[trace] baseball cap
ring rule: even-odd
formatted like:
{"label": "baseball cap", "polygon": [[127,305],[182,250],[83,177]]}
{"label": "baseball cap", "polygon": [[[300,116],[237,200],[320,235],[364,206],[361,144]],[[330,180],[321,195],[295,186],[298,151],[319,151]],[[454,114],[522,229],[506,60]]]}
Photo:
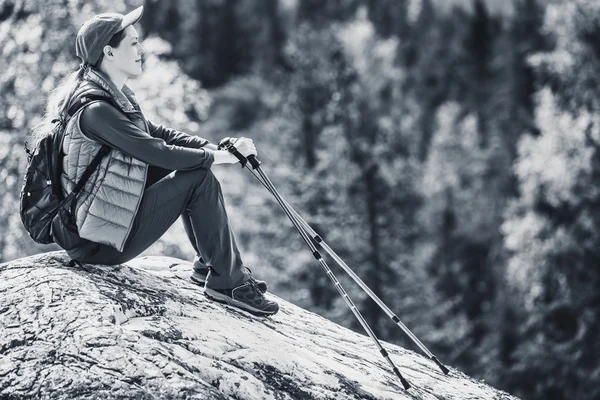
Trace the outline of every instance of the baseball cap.
{"label": "baseball cap", "polygon": [[84,23],[81,27],[77,35],[76,42],[76,55],[89,64],[94,65],[98,62],[102,54],[103,49],[109,42],[112,36],[126,28],[127,26],[135,24],[141,19],[143,12],[143,5],[125,15],[117,13],[105,13],[96,15]]}

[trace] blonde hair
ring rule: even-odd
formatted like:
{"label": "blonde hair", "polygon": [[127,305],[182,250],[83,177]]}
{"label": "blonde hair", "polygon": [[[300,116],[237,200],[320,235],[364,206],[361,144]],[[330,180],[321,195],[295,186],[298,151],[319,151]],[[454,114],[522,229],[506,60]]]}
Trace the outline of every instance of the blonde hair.
{"label": "blonde hair", "polygon": [[[67,107],[70,102],[72,96],[82,80],[86,71],[90,68],[88,64],[81,64],[79,70],[71,73],[60,80],[59,84],[50,93],[47,100],[44,115],[41,122],[34,126],[29,134],[25,145],[28,150],[34,150],[40,140],[46,136],[56,128],[63,128],[66,123],[66,117]],[[34,145],[29,149],[28,142]]]}

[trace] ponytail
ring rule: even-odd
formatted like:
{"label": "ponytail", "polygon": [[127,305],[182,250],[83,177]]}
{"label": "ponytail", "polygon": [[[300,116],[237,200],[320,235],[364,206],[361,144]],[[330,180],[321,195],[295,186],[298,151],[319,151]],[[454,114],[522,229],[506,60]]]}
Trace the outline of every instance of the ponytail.
{"label": "ponytail", "polygon": [[55,89],[50,92],[45,109],[45,113],[41,122],[34,127],[28,136],[35,149],[38,142],[55,128],[55,124],[59,124],[64,127],[66,120],[67,108],[70,102],[72,96],[78,87],[86,72],[90,69],[90,65],[86,63],[82,63],[78,70],[68,75],[61,80]]}
{"label": "ponytail", "polygon": [[[70,88],[67,95],[62,99],[58,96],[56,107],[59,112],[57,112],[57,116],[60,121],[64,121],[66,118],[66,112],[72,96],[78,87],[80,82],[81,82],[85,73],[89,69],[89,64],[81,63],[79,70],[75,74],[70,85],[65,85],[65,91]],[[49,107],[51,103],[49,98]],[[56,119],[52,120],[55,121]]]}

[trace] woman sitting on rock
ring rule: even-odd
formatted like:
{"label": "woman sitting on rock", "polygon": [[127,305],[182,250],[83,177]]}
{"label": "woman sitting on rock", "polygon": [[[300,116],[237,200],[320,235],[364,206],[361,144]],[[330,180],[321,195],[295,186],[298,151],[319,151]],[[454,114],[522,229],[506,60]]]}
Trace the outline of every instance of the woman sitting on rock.
{"label": "woman sitting on rock", "polygon": [[[112,13],[96,15],[83,24],[76,37],[76,54],[84,61],[78,70],[50,95],[45,122],[63,116],[74,105],[85,100],[86,96],[109,96],[111,101],[93,100],[77,111],[66,123],[61,181],[64,195],[70,193],[90,162],[105,144],[111,148],[78,196],[76,205],[72,211],[83,244],[66,250],[71,258],[80,262],[113,265],[127,262],[152,245],[181,215],[188,238],[196,252],[192,279],[197,283],[204,284],[207,297],[262,315],[272,315],[278,311],[278,304],[265,299],[266,283],[255,279],[244,265],[229,223],[219,182],[210,170],[213,164],[237,164],[238,158],[204,139],[155,124],[145,118],[132,90],[126,85],[126,81],[141,74],[144,52],[133,24],[139,21],[143,12],[143,6],[126,15]],[[236,143],[237,150],[245,157],[258,154],[251,139],[241,138]]]}

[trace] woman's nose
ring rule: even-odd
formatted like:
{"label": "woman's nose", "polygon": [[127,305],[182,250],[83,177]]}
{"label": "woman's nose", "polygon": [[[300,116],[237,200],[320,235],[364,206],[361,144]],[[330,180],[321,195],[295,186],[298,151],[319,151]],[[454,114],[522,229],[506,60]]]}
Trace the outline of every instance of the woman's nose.
{"label": "woman's nose", "polygon": [[145,54],[145,50],[141,44],[139,44],[139,47],[138,52],[140,56]]}

